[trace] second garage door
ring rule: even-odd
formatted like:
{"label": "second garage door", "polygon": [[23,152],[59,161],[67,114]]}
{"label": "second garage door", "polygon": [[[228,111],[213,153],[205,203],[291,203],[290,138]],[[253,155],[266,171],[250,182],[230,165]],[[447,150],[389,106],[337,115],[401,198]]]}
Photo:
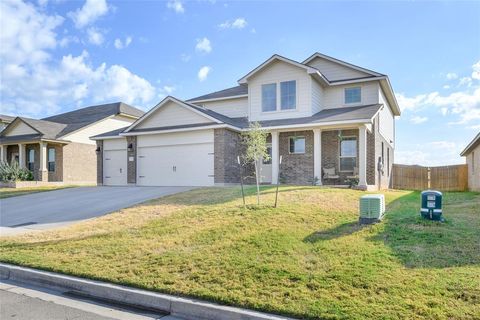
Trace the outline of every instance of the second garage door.
{"label": "second garage door", "polygon": [[185,133],[159,134],[150,136],[137,136],[137,184],[145,186],[210,186],[214,185],[214,159],[213,130],[204,130]]}

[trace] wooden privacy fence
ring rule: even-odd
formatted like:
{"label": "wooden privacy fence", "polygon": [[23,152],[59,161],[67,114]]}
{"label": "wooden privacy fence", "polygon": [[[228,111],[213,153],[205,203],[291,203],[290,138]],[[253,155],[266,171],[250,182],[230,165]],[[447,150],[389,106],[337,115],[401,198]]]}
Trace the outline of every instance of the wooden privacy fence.
{"label": "wooden privacy fence", "polygon": [[392,184],[394,189],[401,189],[418,190],[433,189],[443,191],[465,191],[468,189],[467,166],[466,164],[460,165],[442,166],[436,167],[426,167],[414,165],[409,165],[393,164],[392,174]]}

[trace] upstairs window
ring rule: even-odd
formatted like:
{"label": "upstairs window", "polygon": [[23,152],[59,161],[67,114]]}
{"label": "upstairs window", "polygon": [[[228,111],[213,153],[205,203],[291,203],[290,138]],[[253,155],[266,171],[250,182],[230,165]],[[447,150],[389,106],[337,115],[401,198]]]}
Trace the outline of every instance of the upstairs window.
{"label": "upstairs window", "polygon": [[305,137],[303,136],[298,136],[296,137],[290,137],[289,142],[289,150],[290,154],[301,154],[305,153]]}
{"label": "upstairs window", "polygon": [[357,150],[357,137],[343,137],[340,143],[340,171],[353,171],[356,166]]}
{"label": "upstairs window", "polygon": [[360,103],[361,101],[361,88],[359,87],[353,87],[351,88],[345,88],[345,104]]}
{"label": "upstairs window", "polygon": [[54,172],[55,170],[55,149],[53,148],[49,148],[48,151],[48,171],[50,172]]}
{"label": "upstairs window", "polygon": [[30,149],[28,155],[28,170],[33,172],[34,170],[35,155],[35,151],[34,149]]}
{"label": "upstairs window", "polygon": [[274,111],[276,110],[277,102],[276,83],[271,83],[273,84],[266,84],[262,85],[262,110],[263,112]]}
{"label": "upstairs window", "polygon": [[295,109],[296,107],[296,82],[294,79],[293,81],[289,81],[283,82],[280,83],[281,103],[281,110],[288,110]]}

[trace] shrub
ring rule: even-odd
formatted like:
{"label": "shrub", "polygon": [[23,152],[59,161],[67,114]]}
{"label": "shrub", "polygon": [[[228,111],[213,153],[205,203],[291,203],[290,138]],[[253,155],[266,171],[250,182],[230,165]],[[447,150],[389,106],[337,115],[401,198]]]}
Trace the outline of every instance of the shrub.
{"label": "shrub", "polygon": [[5,162],[0,162],[0,179],[2,182],[25,181],[32,181],[34,178],[32,172],[25,168],[21,168],[18,163],[14,161],[12,164]]}

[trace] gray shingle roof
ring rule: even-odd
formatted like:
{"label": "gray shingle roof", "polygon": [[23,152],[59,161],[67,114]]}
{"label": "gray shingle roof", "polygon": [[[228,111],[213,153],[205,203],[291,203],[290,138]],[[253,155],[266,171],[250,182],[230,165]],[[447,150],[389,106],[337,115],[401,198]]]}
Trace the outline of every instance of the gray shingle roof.
{"label": "gray shingle roof", "polygon": [[231,97],[235,96],[244,95],[248,94],[248,86],[246,85],[241,85],[237,86],[218,91],[200,96],[187,100],[185,101],[198,101],[212,99]]}
{"label": "gray shingle roof", "polygon": [[466,156],[467,155],[477,147],[480,143],[480,131],[471,142],[465,148],[461,153],[460,155],[462,156]]}
{"label": "gray shingle roof", "polygon": [[25,135],[8,136],[6,137],[0,136],[0,144],[13,143],[28,141],[38,141],[42,138],[41,134],[27,134]]}
{"label": "gray shingle roof", "polygon": [[14,116],[10,116],[2,114],[0,114],[0,122],[8,123],[12,122],[15,118]]}

